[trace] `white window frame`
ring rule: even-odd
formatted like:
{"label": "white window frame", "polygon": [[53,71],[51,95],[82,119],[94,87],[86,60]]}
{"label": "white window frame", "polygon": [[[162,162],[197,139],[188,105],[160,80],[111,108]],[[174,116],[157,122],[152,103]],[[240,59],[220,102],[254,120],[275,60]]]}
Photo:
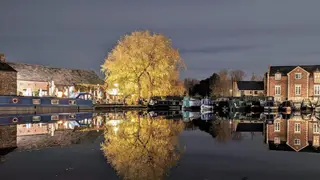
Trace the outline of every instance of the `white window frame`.
{"label": "white window frame", "polygon": [[281,127],[280,122],[275,122],[274,125],[274,132],[280,132],[281,131]]}
{"label": "white window frame", "polygon": [[276,73],[275,76],[275,80],[281,80],[281,75],[282,77],[281,73]]}
{"label": "white window frame", "polygon": [[[295,95],[301,95],[301,91],[302,87],[301,89],[301,84],[295,84]],[[299,89],[299,91],[296,90]]]}
{"label": "white window frame", "polygon": [[274,143],[276,144],[280,144],[280,137],[274,137]]}
{"label": "white window frame", "polygon": [[313,133],[315,134],[319,134],[320,132],[319,125],[316,123],[314,123],[313,126]]}
{"label": "white window frame", "polygon": [[[275,88],[275,95],[281,95],[281,86],[280,85],[276,85]],[[277,93],[277,89],[279,89],[279,93]]]}
{"label": "white window frame", "polygon": [[301,124],[299,123],[295,123],[294,128],[294,133],[301,133]]}
{"label": "white window frame", "polygon": [[320,95],[320,85],[314,85],[314,95]]}
{"label": "white window frame", "polygon": [[302,79],[302,73],[295,73],[295,79]]}
{"label": "white window frame", "polygon": [[299,139],[294,139],[294,145],[301,145],[301,140]]}

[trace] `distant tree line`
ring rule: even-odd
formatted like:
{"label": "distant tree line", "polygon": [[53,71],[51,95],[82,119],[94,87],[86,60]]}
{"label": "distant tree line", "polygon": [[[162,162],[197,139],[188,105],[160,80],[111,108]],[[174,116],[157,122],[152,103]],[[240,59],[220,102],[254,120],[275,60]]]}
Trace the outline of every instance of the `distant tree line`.
{"label": "distant tree line", "polygon": [[[231,95],[230,90],[232,89],[233,83],[233,82],[245,80],[244,79],[246,76],[245,72],[241,70],[232,70],[224,69],[217,72],[219,73],[214,73],[209,77],[200,81],[195,79],[190,78],[186,78],[184,81],[184,85],[186,90],[186,94],[190,96],[206,97],[212,97],[227,96]],[[252,81],[262,81],[263,77],[255,74],[253,73],[250,79]]]}

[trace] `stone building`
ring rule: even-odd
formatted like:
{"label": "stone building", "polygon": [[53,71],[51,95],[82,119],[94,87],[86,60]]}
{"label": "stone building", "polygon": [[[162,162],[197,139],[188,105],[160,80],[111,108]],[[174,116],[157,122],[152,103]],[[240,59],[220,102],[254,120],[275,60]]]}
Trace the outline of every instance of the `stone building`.
{"label": "stone building", "polygon": [[86,70],[63,68],[57,68],[35,64],[15,63],[8,63],[8,65],[17,71],[17,91],[19,95],[30,96],[38,96],[36,95],[46,96],[70,97],[73,93],[78,92],[88,92],[95,96],[103,95],[102,87],[104,82],[94,71]]}
{"label": "stone building", "polygon": [[234,83],[233,91],[233,96],[237,97],[246,96],[263,96],[264,94],[264,82],[262,81],[238,81]]}
{"label": "stone building", "polygon": [[5,56],[2,54],[0,54],[0,95],[16,95],[17,91],[17,71],[8,64],[5,60]]}
{"label": "stone building", "polygon": [[320,65],[315,65],[311,66],[269,66],[267,74],[267,96],[274,96],[276,101],[282,101],[286,99],[296,101],[301,101],[307,98],[317,101],[320,96]]}

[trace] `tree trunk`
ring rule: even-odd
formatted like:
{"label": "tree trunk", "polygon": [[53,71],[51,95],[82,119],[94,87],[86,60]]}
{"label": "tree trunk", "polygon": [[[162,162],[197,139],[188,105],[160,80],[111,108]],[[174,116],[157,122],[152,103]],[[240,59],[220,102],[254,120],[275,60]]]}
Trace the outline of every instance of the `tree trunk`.
{"label": "tree trunk", "polygon": [[153,82],[150,74],[147,72],[147,74],[149,81],[149,100],[153,95]]}

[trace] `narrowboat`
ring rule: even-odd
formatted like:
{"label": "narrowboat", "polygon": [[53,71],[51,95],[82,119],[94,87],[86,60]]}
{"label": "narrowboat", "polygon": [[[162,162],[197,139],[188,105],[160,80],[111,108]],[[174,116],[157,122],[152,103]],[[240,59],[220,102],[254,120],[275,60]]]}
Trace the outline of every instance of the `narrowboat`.
{"label": "narrowboat", "polygon": [[251,112],[255,112],[260,113],[258,112],[263,112],[264,108],[261,104],[260,100],[255,100],[251,101],[251,103],[250,108]]}
{"label": "narrowboat", "polygon": [[148,109],[155,110],[153,109],[160,110],[180,110],[182,105],[180,100],[172,99],[151,99],[148,104]]}
{"label": "narrowboat", "polygon": [[148,112],[150,117],[155,118],[160,117],[164,117],[164,118],[169,120],[170,119],[175,120],[179,120],[182,118],[182,114],[181,111],[150,111]]}
{"label": "narrowboat", "polygon": [[229,98],[218,98],[216,101],[215,105],[216,111],[221,112],[222,112],[226,113],[230,111],[229,102],[230,101]]}
{"label": "narrowboat", "polygon": [[233,98],[233,99],[229,101],[230,110],[233,112],[243,112],[248,110],[248,105],[247,107],[246,102],[238,98]]}
{"label": "narrowboat", "polygon": [[303,112],[312,112],[314,110],[315,106],[316,105],[313,105],[310,99],[303,99],[301,103],[300,110]]}
{"label": "narrowboat", "polygon": [[184,97],[183,102],[182,109],[185,110],[199,110],[201,106],[201,100],[199,99],[188,97]]}
{"label": "narrowboat", "polygon": [[215,102],[212,100],[208,98],[203,98],[205,99],[201,99],[201,111],[212,111],[214,108]]}
{"label": "narrowboat", "polygon": [[290,114],[290,113],[295,111],[295,107],[293,102],[288,100],[285,100],[287,101],[282,102],[279,107],[278,111],[284,113]]}
{"label": "narrowboat", "polygon": [[0,96],[0,114],[32,114],[37,113],[37,114],[65,112],[72,112],[89,111],[93,111],[93,101],[90,99],[85,99],[84,96],[89,97],[89,94],[81,94],[74,98],[69,98],[47,97],[21,96]]}
{"label": "narrowboat", "polygon": [[276,102],[274,101],[274,97],[271,96],[267,97],[267,98],[264,104],[264,112],[271,112],[278,111],[278,106]]}

